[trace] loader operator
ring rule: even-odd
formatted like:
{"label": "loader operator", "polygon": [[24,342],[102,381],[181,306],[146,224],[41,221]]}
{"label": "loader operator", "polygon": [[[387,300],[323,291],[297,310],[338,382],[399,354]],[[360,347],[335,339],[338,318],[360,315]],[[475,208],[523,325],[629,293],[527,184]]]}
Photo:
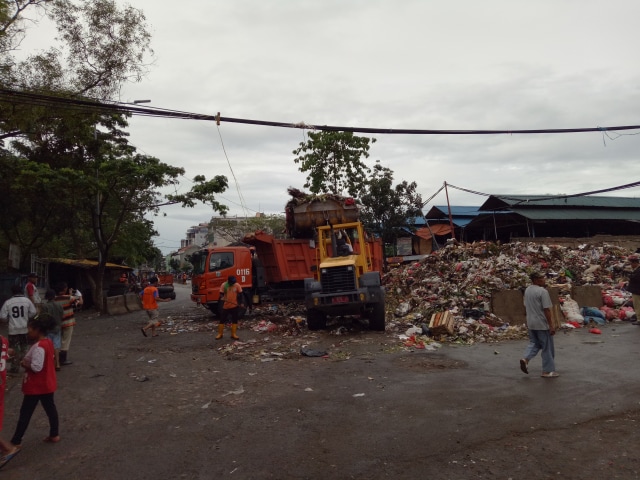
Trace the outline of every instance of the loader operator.
{"label": "loader operator", "polygon": [[220,289],[220,296],[219,301],[223,303],[218,329],[218,333],[215,339],[218,340],[223,338],[225,322],[230,315],[231,319],[231,338],[234,340],[239,340],[237,333],[237,326],[240,309],[243,304],[243,295],[241,286],[236,281],[236,277],[232,275],[228,277],[227,282],[223,283]]}

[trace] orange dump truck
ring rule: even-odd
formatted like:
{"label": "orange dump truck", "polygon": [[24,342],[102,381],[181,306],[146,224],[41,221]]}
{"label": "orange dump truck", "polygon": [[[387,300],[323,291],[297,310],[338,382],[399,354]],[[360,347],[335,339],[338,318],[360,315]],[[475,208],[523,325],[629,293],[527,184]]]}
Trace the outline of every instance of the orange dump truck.
{"label": "orange dump truck", "polygon": [[246,294],[245,302],[253,301],[255,296],[266,295],[273,299],[304,299],[307,307],[307,322],[310,329],[324,328],[328,316],[357,314],[369,319],[370,329],[379,330],[385,329],[384,290],[380,282],[383,260],[382,241],[367,236],[360,222],[351,221],[357,217],[357,206],[352,199],[333,196],[299,200],[287,206],[287,230],[293,239],[278,239],[261,231],[245,236],[243,245],[205,248],[191,255],[193,270],[191,299],[217,314],[220,286],[233,274]]}
{"label": "orange dump truck", "polygon": [[233,274],[245,294],[245,305],[251,301],[255,303],[253,296],[265,295],[274,300],[301,299],[304,297],[304,279],[313,276],[315,261],[315,249],[309,240],[289,240],[277,239],[271,235],[258,231],[245,237],[243,245],[205,248],[190,255],[193,267],[191,300],[205,306],[217,315],[220,286]]}
{"label": "orange dump truck", "polygon": [[173,274],[165,272],[157,272],[158,284],[158,291],[160,298],[166,298],[175,299],[176,295],[174,287],[174,278]]}

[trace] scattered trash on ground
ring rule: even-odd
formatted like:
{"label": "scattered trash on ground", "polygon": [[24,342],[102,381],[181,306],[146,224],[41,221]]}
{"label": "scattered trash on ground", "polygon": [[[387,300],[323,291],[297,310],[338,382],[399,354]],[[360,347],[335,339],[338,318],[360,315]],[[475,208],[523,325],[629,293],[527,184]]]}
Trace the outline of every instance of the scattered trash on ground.
{"label": "scattered trash on ground", "polygon": [[301,347],[300,351],[303,356],[312,357],[323,357],[328,355],[327,351],[323,350],[318,350],[309,348],[305,345],[305,346]]}
{"label": "scattered trash on ground", "polygon": [[[419,261],[393,268],[382,276],[386,291],[386,338],[391,338],[400,349],[423,350],[437,350],[443,343],[469,345],[478,343],[525,339],[527,335],[526,325],[510,325],[490,311],[492,295],[501,290],[524,290],[529,283],[529,274],[536,269],[547,275],[547,285],[558,289],[564,317],[562,329],[569,331],[578,328],[602,329],[609,323],[636,319],[629,294],[623,287],[630,270],[625,259],[631,252],[623,248],[611,245],[597,246],[585,244],[576,248],[532,243],[513,243],[501,245],[487,242],[478,242],[471,244],[450,244]],[[214,345],[219,353],[231,359],[250,359],[268,362],[305,356],[325,356],[336,361],[351,358],[348,348],[331,348],[331,353],[307,347],[328,334],[336,337],[336,344],[348,347],[349,342],[370,341],[367,320],[356,316],[328,319],[326,332],[309,331],[306,327],[306,312],[303,302],[257,304],[239,323],[239,331],[250,330],[259,334],[257,338]],[[208,310],[200,308],[172,316],[159,330],[173,334],[189,332],[214,332],[218,322]],[[597,286],[601,288],[604,306],[580,307],[570,296],[572,286]],[[393,347],[386,346],[386,351],[395,351]]]}
{"label": "scattered trash on ground", "polygon": [[242,385],[238,389],[230,391],[229,391],[221,396],[225,397],[223,396],[234,395],[239,395],[245,392],[245,391]]}

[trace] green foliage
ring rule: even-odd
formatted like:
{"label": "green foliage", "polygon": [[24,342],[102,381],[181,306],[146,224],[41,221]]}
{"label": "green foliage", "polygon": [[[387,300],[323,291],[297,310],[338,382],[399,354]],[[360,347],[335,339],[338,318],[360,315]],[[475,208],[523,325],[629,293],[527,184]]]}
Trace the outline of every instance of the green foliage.
{"label": "green foliage", "polygon": [[351,196],[357,197],[366,182],[366,176],[370,170],[361,159],[369,157],[370,143],[376,142],[375,138],[359,137],[350,132],[319,131],[308,133],[309,139],[305,142],[301,142],[293,154],[297,155],[293,162],[300,165],[299,170],[304,173],[308,172],[307,181],[304,186],[314,194],[325,193],[331,193],[341,195],[346,192]]}
{"label": "green foliage", "polygon": [[[0,83],[26,90],[55,92],[62,91],[104,99],[114,98],[118,94],[122,83],[141,80],[146,71],[146,58],[152,54],[145,16],[141,11],[127,5],[121,6],[114,0],[0,0],[0,49],[6,68],[1,71]],[[57,41],[47,50],[43,50],[20,62],[15,61],[11,55],[28,32],[28,28],[38,24],[31,19],[44,15],[55,24],[57,31]]]}
{"label": "green foliage", "polygon": [[240,219],[212,218],[209,225],[214,234],[214,240],[223,239],[230,243],[237,242],[241,242],[246,235],[260,230],[278,237],[283,237],[285,228],[285,219],[284,215],[265,215],[261,214],[254,217],[249,217]]}
{"label": "green foliage", "polygon": [[285,216],[278,214],[268,214],[270,215],[261,214],[247,219],[250,232],[263,231],[276,237],[280,238],[284,238],[285,232]]}
{"label": "green foliage", "polygon": [[158,254],[162,255],[158,248],[153,245],[153,237],[157,235],[152,222],[145,218],[139,218],[135,215],[132,220],[123,223],[120,234],[114,243],[110,253],[110,259],[120,258],[127,265],[133,266],[144,264],[155,264]]}
{"label": "green foliage", "polygon": [[[217,202],[215,195],[227,189],[227,178],[219,175],[208,181],[202,176],[196,177],[194,187],[188,193],[162,196],[163,189],[177,185],[185,170],[165,164],[151,156],[138,154],[128,139],[126,116],[64,103],[64,99],[116,100],[124,82],[139,81],[146,72],[146,58],[152,54],[145,18],[141,11],[113,0],[0,0],[0,88],[58,96],[62,101],[53,103],[26,100],[4,95],[0,103],[0,187],[4,190],[0,200],[0,247],[6,251],[10,243],[20,246],[23,268],[30,255],[98,258],[99,266],[93,287],[95,305],[102,305],[101,297],[104,266],[111,258],[132,263],[162,263],[161,252],[151,243],[156,232],[145,213],[157,213],[162,205],[178,203],[191,208],[197,201],[209,204],[214,212],[226,213],[227,207]],[[48,42],[49,48],[17,62],[13,52],[42,15],[54,22],[57,30],[57,42]]]}
{"label": "green foliage", "polygon": [[191,207],[195,206],[196,202],[201,202],[210,205],[214,211],[218,212],[223,215],[227,213],[228,207],[218,202],[215,198],[215,194],[224,192],[228,186],[228,181],[225,176],[219,175],[208,181],[201,174],[193,178],[194,185],[191,190],[185,194],[166,195],[167,200],[171,203],[179,203],[184,207]]}
{"label": "green foliage", "polygon": [[393,181],[393,171],[377,162],[364,190],[364,194],[358,198],[362,206],[361,213],[362,222],[368,230],[380,234],[385,243],[395,243],[399,228],[406,227],[411,230],[415,229],[415,218],[423,216],[421,208],[423,204],[421,196],[417,191],[417,183],[404,181],[394,186]]}
{"label": "green foliage", "polygon": [[176,271],[180,270],[180,261],[176,258],[171,258],[169,261],[169,267],[170,267],[172,271]]}
{"label": "green foliage", "polygon": [[0,177],[0,188],[3,193],[0,197],[0,210],[4,212],[0,217],[0,232],[9,241],[20,246],[23,251],[23,256],[48,244],[54,236],[62,233],[73,225],[69,216],[58,215],[58,212],[72,212],[73,203],[68,196],[60,194],[73,183],[77,173],[68,169],[56,170],[47,165],[15,156],[6,151],[0,150],[0,169],[3,173]]}

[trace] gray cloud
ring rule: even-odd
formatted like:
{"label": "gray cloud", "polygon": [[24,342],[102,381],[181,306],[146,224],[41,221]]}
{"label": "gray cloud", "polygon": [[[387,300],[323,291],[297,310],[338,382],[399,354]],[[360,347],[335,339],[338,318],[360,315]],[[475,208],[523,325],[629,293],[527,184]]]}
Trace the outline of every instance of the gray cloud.
{"label": "gray cloud", "polygon": [[[406,0],[296,2],[192,0],[177,9],[173,3],[154,0],[129,0],[132,5],[144,10],[153,29],[156,61],[144,82],[125,87],[122,99],[151,98],[158,107],[232,117],[314,124],[392,128],[443,129],[520,129],[589,127],[638,124],[640,66],[635,62],[640,4],[632,0],[621,0],[609,9],[592,0],[528,3],[492,0],[465,3]],[[564,135],[426,136],[378,135],[368,163],[379,160],[394,171],[396,180],[416,181],[425,199],[445,182],[485,193],[576,193],[628,183],[638,179],[637,154],[640,136],[624,135],[613,140],[598,132]],[[222,197],[235,215],[244,213],[227,161],[231,164],[248,211],[282,212],[287,186],[301,187],[305,179],[293,162],[292,150],[303,140],[303,131],[240,125],[205,122],[134,118],[131,122],[131,142],[143,151],[186,170],[185,176],[227,174],[231,186]],[[185,212],[171,207],[167,217],[155,219],[161,238],[175,246],[190,225],[210,220],[211,212],[203,206]],[[485,198],[450,189],[451,203],[479,205]],[[618,195],[637,196],[639,190],[626,190]],[[446,203],[442,193],[431,204]],[[187,180],[180,188],[190,188]]]}

